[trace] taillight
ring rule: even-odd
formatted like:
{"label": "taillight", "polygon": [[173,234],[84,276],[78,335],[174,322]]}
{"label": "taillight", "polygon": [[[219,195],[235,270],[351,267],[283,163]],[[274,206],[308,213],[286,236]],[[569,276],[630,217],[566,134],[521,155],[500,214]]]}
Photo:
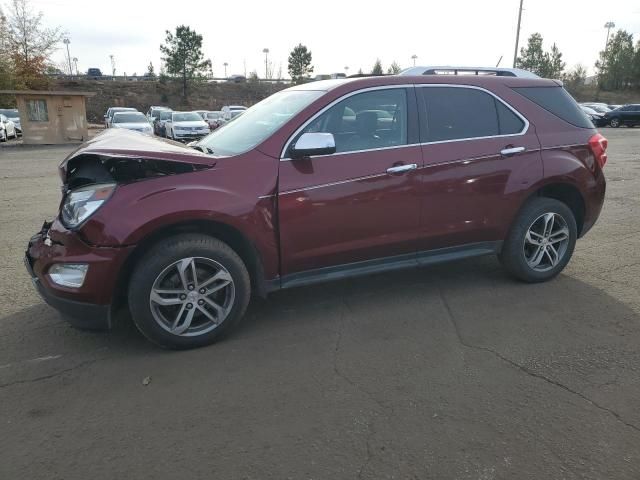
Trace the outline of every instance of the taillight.
{"label": "taillight", "polygon": [[603,168],[607,161],[607,155],[606,151],[608,144],[608,140],[604,136],[599,133],[595,133],[589,140],[589,145],[595,157],[596,161],[601,168]]}

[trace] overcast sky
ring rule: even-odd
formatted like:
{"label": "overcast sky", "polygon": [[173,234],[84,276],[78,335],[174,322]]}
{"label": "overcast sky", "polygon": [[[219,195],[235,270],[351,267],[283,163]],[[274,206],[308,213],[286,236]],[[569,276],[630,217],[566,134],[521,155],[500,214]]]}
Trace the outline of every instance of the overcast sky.
{"label": "overcast sky", "polygon": [[[261,1],[251,0],[115,0],[93,1],[69,0],[31,0],[33,7],[43,12],[48,25],[59,25],[69,33],[71,56],[79,59],[78,66],[82,72],[93,66],[110,73],[110,54],[115,55],[117,74],[143,74],[150,60],[158,72],[160,61],[159,45],[164,41],[164,32],[181,24],[188,25],[204,36],[204,54],[213,61],[214,76],[224,76],[223,62],[229,62],[227,74],[245,74],[255,70],[264,76],[264,47],[270,48],[269,57],[277,74],[279,66],[286,76],[288,55],[293,46],[302,41],[313,53],[314,73],[343,72],[346,65],[353,74],[361,68],[368,73],[377,58],[381,58],[385,70],[394,60],[404,67],[411,66],[413,53],[418,56],[417,65],[494,65],[503,56],[501,66],[511,66],[519,0],[460,0],[438,1],[396,0],[389,2],[350,0],[329,0],[310,2],[286,0]],[[636,41],[640,39],[640,0],[524,0],[521,37],[521,46],[532,32],[541,32],[547,48],[555,41],[563,54],[568,67],[581,63],[591,72],[599,51],[604,47],[606,33],[603,24],[610,20],[633,34]],[[64,63],[65,53],[61,48],[54,57],[57,63]],[[6,11],[10,0],[0,0]]]}

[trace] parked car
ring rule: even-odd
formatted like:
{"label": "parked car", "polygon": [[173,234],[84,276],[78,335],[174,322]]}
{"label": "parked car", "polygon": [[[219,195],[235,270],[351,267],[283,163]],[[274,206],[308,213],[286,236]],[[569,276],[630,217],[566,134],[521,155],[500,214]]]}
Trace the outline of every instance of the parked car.
{"label": "parked car", "polygon": [[153,135],[153,128],[145,115],[140,112],[119,111],[114,113],[111,124],[112,128],[117,128],[126,129],[139,132],[148,135]]}
{"label": "parked car", "polygon": [[198,139],[210,133],[209,125],[203,120],[201,116],[194,112],[174,112],[171,113],[171,117],[165,121],[165,129],[167,137],[174,140],[185,141]]}
{"label": "parked car", "polygon": [[247,109],[247,107],[239,105],[231,105],[229,106],[223,106],[221,110],[222,116],[223,121],[227,122],[235,117],[244,113]]}
{"label": "parked car", "polygon": [[[278,92],[190,147],[110,129],[70,154],[60,165],[63,196],[59,216],[29,240],[25,262],[34,284],[44,298],[78,327],[110,327],[113,309],[127,301],[134,323],[149,340],[170,348],[190,348],[212,343],[241,319],[252,294],[265,297],[270,291],[376,272],[415,267],[478,255],[497,254],[508,273],[525,282],[542,282],[557,276],[569,262],[578,238],[586,234],[596,222],[604,202],[607,142],[562,86],[551,80],[485,76],[393,76],[311,82]],[[391,114],[394,122],[379,122],[380,109]]]}
{"label": "parked car", "polygon": [[102,73],[100,69],[98,68],[89,68],[87,71],[87,77],[94,79],[100,78],[102,75]]}
{"label": "parked car", "polygon": [[234,74],[235,75],[231,75],[227,78],[227,82],[236,83],[245,83],[247,80],[245,76],[244,75]]}
{"label": "parked car", "polygon": [[608,104],[607,106],[610,110],[614,110],[619,108],[623,106],[624,105],[620,105]]}
{"label": "parked car", "polygon": [[587,103],[581,103],[580,105],[588,107],[594,110],[598,113],[603,114],[612,110],[608,106],[608,105],[601,103],[591,103],[585,102]]}
{"label": "parked car", "polygon": [[206,115],[208,111],[206,110],[195,110],[194,112],[198,114],[203,120],[206,120]]}
{"label": "parked car", "polygon": [[604,114],[599,112],[592,108],[581,104],[580,107],[583,111],[590,119],[595,127],[607,126],[607,123],[604,118]]}
{"label": "parked car", "polygon": [[220,126],[222,122],[222,112],[220,111],[210,111],[206,113],[205,120],[208,123],[210,130],[214,130]]}
{"label": "parked car", "polygon": [[17,132],[15,128],[15,124],[8,117],[3,114],[0,114],[0,142],[6,142],[10,138],[17,138]]}
{"label": "parked car", "polygon": [[150,106],[146,114],[147,117],[150,122],[153,123],[158,119],[159,119],[160,113],[162,111],[171,111],[171,108],[163,106]]}
{"label": "parked car", "polygon": [[131,111],[135,112],[138,111],[134,108],[128,107],[110,107],[104,115],[105,125],[106,128],[110,128],[113,115],[117,112]]}
{"label": "parked car", "polygon": [[171,119],[171,116],[173,112],[172,110],[164,110],[160,112],[159,117],[155,120],[153,124],[154,130],[154,134],[159,136],[166,137],[166,121]]}
{"label": "parked car", "polygon": [[16,109],[0,109],[0,114],[4,115],[13,122],[16,132],[19,136],[22,134],[21,122],[20,121],[19,111]]}
{"label": "parked car", "polygon": [[629,104],[606,113],[604,117],[607,124],[614,128],[624,125],[631,127],[640,124],[640,104]]}

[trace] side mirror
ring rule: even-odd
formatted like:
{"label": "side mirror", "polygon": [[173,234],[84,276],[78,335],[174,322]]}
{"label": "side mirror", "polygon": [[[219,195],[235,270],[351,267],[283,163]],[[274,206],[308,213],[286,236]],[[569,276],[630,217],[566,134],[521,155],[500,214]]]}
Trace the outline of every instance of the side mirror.
{"label": "side mirror", "polygon": [[299,159],[315,155],[326,155],[336,153],[335,139],[332,133],[316,133],[305,133],[297,140],[291,151],[291,157],[294,159]]}

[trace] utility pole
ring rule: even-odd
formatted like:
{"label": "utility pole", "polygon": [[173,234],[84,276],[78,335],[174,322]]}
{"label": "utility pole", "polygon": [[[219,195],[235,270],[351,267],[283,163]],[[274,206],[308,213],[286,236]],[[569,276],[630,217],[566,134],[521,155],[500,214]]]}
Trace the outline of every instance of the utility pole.
{"label": "utility pole", "polygon": [[79,58],[75,57],[71,60],[73,60],[76,72],[76,76],[80,75],[79,74],[77,63],[78,63],[78,59]]}
{"label": "utility pole", "polygon": [[607,30],[607,33],[605,47],[605,53],[606,53],[608,46],[608,42],[610,34],[610,30],[613,28],[615,28],[615,23],[611,21],[609,21],[605,23],[604,28],[608,29]]}
{"label": "utility pole", "polygon": [[419,57],[415,54],[411,56],[411,58],[413,61],[413,66],[417,65],[416,64],[416,59]]}
{"label": "utility pole", "polygon": [[523,7],[523,0],[520,0],[520,4],[519,9],[517,27],[516,38],[515,45],[513,61],[513,68],[517,68],[516,67],[518,52],[519,40],[521,23],[521,19]]}
{"label": "utility pole", "polygon": [[224,69],[224,75],[226,79],[227,77],[227,69],[228,63],[226,62],[223,63]]}
{"label": "utility pole", "polygon": [[115,74],[116,70],[115,63],[115,59],[113,54],[109,55],[111,63],[112,71],[112,75],[114,81],[115,79]]}
{"label": "utility pole", "polygon": [[265,81],[268,77],[268,59],[269,49],[264,47],[263,52],[265,55]]}
{"label": "utility pole", "polygon": [[63,42],[66,46],[67,54],[67,58],[69,70],[69,74],[72,75],[73,75],[73,73],[71,63],[71,59],[69,50],[69,46],[70,42],[69,38],[65,38],[64,37]]}

